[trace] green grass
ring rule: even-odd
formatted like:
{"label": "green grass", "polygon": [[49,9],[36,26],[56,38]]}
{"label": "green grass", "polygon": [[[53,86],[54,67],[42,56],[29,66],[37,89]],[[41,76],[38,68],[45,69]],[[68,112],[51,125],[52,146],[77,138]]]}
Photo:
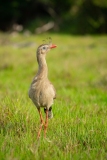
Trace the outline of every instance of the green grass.
{"label": "green grass", "polygon": [[[1,160],[78,160],[102,160],[107,159],[107,36],[76,36],[52,34],[34,35],[29,36],[21,35],[1,34],[0,46],[0,133],[0,150],[1,148],[0,157]],[[47,142],[43,137],[43,131],[39,142],[37,139],[37,133],[40,121],[38,113],[32,102],[28,97],[28,92],[30,84],[37,71],[36,52],[37,46],[41,44],[43,39],[47,38],[48,36],[52,37],[53,41],[58,47],[47,54],[47,61],[49,69],[49,78],[54,85],[57,91],[57,98],[53,106],[54,118],[49,121],[47,136],[51,141],[51,143]],[[31,41],[31,45],[26,45]]]}

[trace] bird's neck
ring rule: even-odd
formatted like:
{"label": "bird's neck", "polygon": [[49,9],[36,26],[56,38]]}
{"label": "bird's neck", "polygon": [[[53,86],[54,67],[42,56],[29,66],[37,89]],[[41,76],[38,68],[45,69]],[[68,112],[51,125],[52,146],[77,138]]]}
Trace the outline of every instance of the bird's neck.
{"label": "bird's neck", "polygon": [[38,65],[38,71],[37,75],[41,78],[47,78],[48,76],[48,69],[46,61],[45,56],[40,56],[42,57],[37,57]]}

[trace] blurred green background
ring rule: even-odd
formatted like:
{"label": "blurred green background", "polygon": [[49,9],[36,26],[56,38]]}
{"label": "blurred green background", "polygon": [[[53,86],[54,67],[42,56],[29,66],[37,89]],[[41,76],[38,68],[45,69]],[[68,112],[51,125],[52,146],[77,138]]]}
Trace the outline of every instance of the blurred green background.
{"label": "blurred green background", "polygon": [[103,34],[107,33],[107,0],[68,0],[64,1],[60,0],[10,0],[12,1],[6,0],[1,0],[0,3],[0,30],[5,31],[17,31],[22,32],[27,30],[33,33],[40,33],[45,32],[49,30],[52,32],[57,32],[75,34]]}
{"label": "blurred green background", "polygon": [[[50,0],[1,0],[0,3],[0,160],[79,160],[107,160],[107,0]],[[54,118],[49,121],[47,136],[52,142],[48,143],[43,137],[43,132],[39,144],[37,140],[37,134],[39,127],[39,114],[28,96],[29,87],[38,69],[38,65],[36,61],[36,48],[48,37],[52,37],[52,40],[58,47],[52,50],[47,56],[47,61],[49,72],[49,79],[55,87],[57,94],[57,98],[53,106]],[[46,115],[43,113],[44,119]]]}

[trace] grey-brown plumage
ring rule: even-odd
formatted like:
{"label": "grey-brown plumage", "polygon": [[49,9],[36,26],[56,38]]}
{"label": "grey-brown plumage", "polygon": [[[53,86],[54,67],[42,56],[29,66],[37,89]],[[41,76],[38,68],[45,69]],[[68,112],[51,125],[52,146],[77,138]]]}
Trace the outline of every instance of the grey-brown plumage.
{"label": "grey-brown plumage", "polygon": [[[38,71],[31,84],[29,91],[29,96],[37,108],[39,112],[40,116],[41,124],[38,134],[38,137],[40,137],[40,134],[43,124],[45,128],[44,130],[45,134],[46,137],[46,131],[48,123],[48,118],[52,118],[53,117],[52,108],[53,102],[56,97],[56,93],[54,87],[51,83],[48,78],[48,69],[46,61],[46,55],[49,50],[56,47],[56,45],[44,44],[42,45],[40,45],[37,50],[37,57],[38,67]],[[45,124],[40,110],[41,107],[43,107],[46,114],[46,119]]]}

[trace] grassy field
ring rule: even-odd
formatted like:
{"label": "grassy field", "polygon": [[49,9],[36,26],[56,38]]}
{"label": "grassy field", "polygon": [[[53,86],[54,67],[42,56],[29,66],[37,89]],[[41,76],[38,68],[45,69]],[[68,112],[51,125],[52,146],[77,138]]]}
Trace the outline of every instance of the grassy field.
{"label": "grassy field", "polygon": [[[0,160],[107,160],[107,36],[76,36],[52,34],[34,35],[26,36],[28,35],[10,34],[1,34],[0,35],[0,150]],[[37,133],[40,121],[38,112],[29,98],[28,93],[29,87],[32,80],[37,71],[38,66],[36,60],[36,49],[42,42],[42,40],[50,36],[51,36],[55,45],[59,46],[48,53],[47,60],[49,71],[49,78],[54,85],[57,91],[57,98],[53,106],[54,118],[49,121],[47,136],[51,141],[51,144],[43,138],[43,131],[39,141],[37,141]]]}

